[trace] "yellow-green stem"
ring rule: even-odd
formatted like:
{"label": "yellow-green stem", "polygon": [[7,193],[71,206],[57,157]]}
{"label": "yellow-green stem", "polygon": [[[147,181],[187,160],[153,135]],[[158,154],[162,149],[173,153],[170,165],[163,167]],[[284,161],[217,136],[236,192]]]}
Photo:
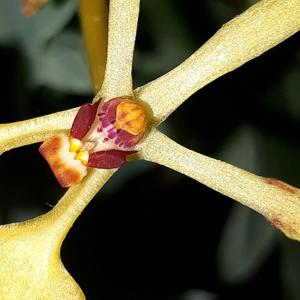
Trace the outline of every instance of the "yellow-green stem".
{"label": "yellow-green stem", "polygon": [[[258,2],[247,10],[227,23],[197,51],[181,64],[166,74],[151,82],[135,90],[136,97],[150,105],[152,109],[154,118],[160,123],[192,94],[217,78],[239,67],[243,64],[270,49],[300,30],[300,0],[263,0]],[[250,81],[249,88],[252,88]]]}
{"label": "yellow-green stem", "polygon": [[63,240],[75,221],[84,209],[112,175],[116,170],[104,170],[90,169],[88,175],[78,184],[68,189],[68,190],[53,209],[49,212],[47,217],[51,219],[51,222],[58,224],[53,226],[56,227],[56,234],[59,248]]}
{"label": "yellow-green stem", "polygon": [[0,153],[19,147],[35,143],[41,142],[54,135],[54,134],[61,133],[70,129],[71,126],[78,109],[78,108],[72,109],[39,117],[27,120],[11,123],[4,124],[0,124]]}
{"label": "yellow-green stem", "polygon": [[141,156],[145,159],[168,167],[186,175],[229,197],[230,197],[262,214],[275,226],[285,233],[288,237],[300,241],[300,190],[274,178],[267,178],[255,175],[236,167],[226,163],[195,152],[183,147],[154,129],[145,140],[138,147]]}
{"label": "yellow-green stem", "polygon": [[95,97],[94,101],[98,101],[101,97],[105,100],[120,96],[129,96],[133,95],[132,84],[132,64],[134,47],[136,35],[139,10],[140,0],[111,0],[109,6],[108,42],[107,57],[107,62],[103,84],[100,91]]}

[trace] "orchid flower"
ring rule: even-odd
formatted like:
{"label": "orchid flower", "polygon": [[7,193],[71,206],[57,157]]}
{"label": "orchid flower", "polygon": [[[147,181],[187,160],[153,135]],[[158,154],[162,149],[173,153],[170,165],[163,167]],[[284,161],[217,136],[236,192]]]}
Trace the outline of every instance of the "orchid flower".
{"label": "orchid flower", "polygon": [[[131,77],[133,53],[139,10],[139,0],[110,0],[109,11],[107,57],[103,81],[99,69],[104,65],[96,65],[104,58],[91,55],[104,47],[98,43],[97,37],[89,38],[90,31],[84,29],[94,25],[105,27],[105,18],[105,0],[82,0],[80,10],[92,76],[97,93],[93,101],[77,108],[25,121],[0,125],[0,153],[29,144],[41,142],[40,150],[61,185],[65,187],[70,187],[54,208],[44,215],[24,222],[0,226],[0,299],[85,299],[83,292],[64,268],[60,258],[60,247],[67,233],[78,216],[94,196],[119,167],[129,159],[139,158],[159,164],[180,172],[253,209],[264,216],[287,236],[300,241],[300,190],[277,179],[258,176],[226,163],[192,151],[178,144],[157,130],[156,126],[162,122],[193,93],[219,77],[235,69],[273,47],[300,30],[300,0],[262,0],[226,24],[210,39],[184,62],[163,76],[145,85],[133,90]],[[101,24],[95,22],[82,12],[92,7],[91,13],[97,13]],[[34,3],[34,0],[23,2]]]}

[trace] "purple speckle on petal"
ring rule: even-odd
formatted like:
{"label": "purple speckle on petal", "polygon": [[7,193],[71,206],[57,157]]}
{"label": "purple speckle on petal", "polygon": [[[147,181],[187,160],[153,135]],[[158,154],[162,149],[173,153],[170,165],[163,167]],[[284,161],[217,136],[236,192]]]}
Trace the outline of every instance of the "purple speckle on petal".
{"label": "purple speckle on petal", "polygon": [[101,120],[102,123],[102,127],[106,127],[110,125],[110,122],[106,119]]}
{"label": "purple speckle on petal", "polygon": [[115,131],[111,131],[110,133],[109,131],[108,138],[112,139],[116,137],[116,132]]}

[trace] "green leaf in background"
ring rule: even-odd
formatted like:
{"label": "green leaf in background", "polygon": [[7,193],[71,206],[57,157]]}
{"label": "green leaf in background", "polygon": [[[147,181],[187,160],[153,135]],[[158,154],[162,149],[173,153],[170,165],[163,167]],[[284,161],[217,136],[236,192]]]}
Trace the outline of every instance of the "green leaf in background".
{"label": "green leaf in background", "polygon": [[[221,279],[230,284],[236,284],[253,276],[263,263],[272,250],[276,240],[276,236],[275,231],[269,223],[261,216],[247,208],[239,204],[235,204],[226,222],[219,246],[217,259],[219,272]],[[228,143],[224,145],[220,155],[222,159],[235,165],[257,173],[262,170],[262,163],[259,158],[261,154],[258,147],[259,133],[248,126],[244,126],[233,135]]]}
{"label": "green leaf in background", "polygon": [[217,297],[216,295],[202,290],[198,290],[194,289],[195,290],[190,290],[184,293],[184,294],[180,300],[213,300],[217,299]]}
{"label": "green leaf in background", "polygon": [[[268,169],[268,174],[271,175],[298,187],[299,185],[299,179],[300,157],[299,155],[300,151],[300,145],[299,143],[288,138],[284,140],[284,137],[279,138],[275,136],[269,136],[264,137],[263,142],[264,152],[267,154],[265,158],[265,163]],[[297,137],[297,132],[292,133],[295,134],[295,140]]]}
{"label": "green leaf in background", "polygon": [[280,79],[274,82],[268,89],[265,94],[264,99],[268,106],[272,107],[278,113],[282,114],[286,114],[289,119],[300,120],[300,97],[299,99],[300,91],[300,57],[295,57],[291,60],[293,64],[289,64],[288,66],[282,74]]}
{"label": "green leaf in background", "polygon": [[131,182],[135,178],[142,175],[147,172],[148,172],[152,170],[156,167],[156,165],[146,161],[141,160],[137,160],[128,163],[124,166],[120,168],[118,172],[108,181],[102,191],[103,192],[108,191],[112,191],[110,190],[116,191],[127,185],[130,180]]}
{"label": "green leaf in background", "polygon": [[29,70],[30,74],[28,76],[31,86],[45,86],[62,92],[78,94],[84,94],[91,93],[92,89],[86,63],[82,39],[79,32],[73,32],[64,30],[65,27],[75,14],[78,6],[78,0],[56,1],[52,1],[47,5],[37,14],[30,18],[22,17],[21,12],[22,0],[0,1],[0,43],[5,45],[10,44],[19,47],[24,57],[28,60]]}
{"label": "green leaf in background", "polygon": [[229,216],[222,235],[218,251],[218,266],[221,279],[230,284],[236,284],[248,279],[254,275],[262,265],[271,252],[275,244],[276,239],[275,229],[261,216],[247,208],[237,204],[235,204]]}
{"label": "green leaf in background", "polygon": [[205,0],[205,2],[208,7],[212,17],[216,23],[220,26],[234,17],[237,12],[237,10],[235,6],[231,4],[235,4],[233,3],[227,3],[230,1],[215,0],[213,1],[209,0]]}
{"label": "green leaf in background", "polygon": [[74,15],[78,6],[78,0],[56,1],[51,1],[36,15],[30,18],[26,18],[21,14],[22,0],[4,0],[0,2],[0,43],[10,42],[13,43],[18,43],[25,50],[30,52],[33,48],[41,46],[41,45],[61,31]]}
{"label": "green leaf in background", "polygon": [[294,300],[299,299],[300,291],[300,251],[299,242],[285,239],[281,241],[281,279],[283,284],[283,288],[284,300]]}
{"label": "green leaf in background", "polygon": [[18,18],[20,18],[20,14],[21,10],[20,6],[21,2],[20,0],[16,1],[17,0],[12,0],[8,1],[0,1],[0,43],[3,44],[5,43],[15,41],[18,30]]}
{"label": "green leaf in background", "polygon": [[300,60],[297,62],[299,63],[292,66],[287,70],[286,75],[283,79],[283,91],[287,109],[289,114],[295,118],[299,120],[300,120]]}
{"label": "green leaf in background", "polygon": [[[150,1],[141,1],[141,10],[145,17],[140,19],[141,26],[147,26],[154,44],[155,51],[140,51],[136,47],[135,51],[134,68],[138,73],[138,75],[145,78],[145,82],[135,82],[135,85],[139,86],[154,78],[167,72],[189,56],[198,46],[193,47],[193,42],[189,33],[187,25],[184,21],[183,17],[172,0],[152,0]],[[161,14],[156,14],[158,10]],[[159,17],[163,14],[163,18]],[[144,20],[148,21],[147,24]]]}
{"label": "green leaf in background", "polygon": [[211,15],[215,22],[220,26],[231,19],[236,15],[241,13],[248,8],[260,0],[212,0],[214,1],[209,0],[205,0],[205,2],[211,13]]}
{"label": "green leaf in background", "polygon": [[249,7],[254,4],[258,2],[260,0],[245,0],[246,6]]}
{"label": "green leaf in background", "polygon": [[244,125],[231,135],[227,141],[224,145],[220,147],[218,158],[226,162],[247,170],[254,173],[260,173],[263,168],[263,161],[261,155],[261,151],[259,146],[261,139],[260,133],[249,125]]}
{"label": "green leaf in background", "polygon": [[32,70],[32,77],[34,84],[47,86],[67,93],[84,94],[91,93],[92,88],[86,63],[82,39],[78,33],[69,31],[64,31],[51,40],[45,49],[32,58],[33,67]]}

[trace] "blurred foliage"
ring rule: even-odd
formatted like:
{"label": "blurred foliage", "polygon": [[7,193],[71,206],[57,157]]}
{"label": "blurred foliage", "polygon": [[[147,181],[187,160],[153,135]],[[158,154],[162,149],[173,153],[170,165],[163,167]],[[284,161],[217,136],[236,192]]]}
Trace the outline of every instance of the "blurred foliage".
{"label": "blurred foliage", "polygon": [[[257,272],[266,259],[270,254],[275,244],[275,231],[263,217],[245,207],[239,204],[235,204],[232,209],[225,224],[223,234],[220,241],[218,260],[220,275],[226,282],[235,284],[247,280]],[[263,159],[260,155],[259,146],[261,143],[261,138],[258,131],[249,126],[240,127],[237,132],[231,135],[229,141],[221,146],[219,157],[223,160],[237,166],[252,172],[260,174],[264,174],[263,165]]]}
{"label": "blurred foliage", "polygon": [[45,86],[65,92],[84,94],[91,92],[91,85],[85,61],[82,40],[78,31],[63,30],[76,13],[77,7],[77,0],[51,2],[39,13],[35,16],[31,18],[24,18],[20,13],[21,0],[14,0],[12,1],[1,1],[0,8],[2,14],[0,24],[0,40],[2,44],[7,44],[16,45],[22,52],[30,70],[29,74],[30,84],[34,87],[41,86]]}
{"label": "blurred foliage", "polygon": [[[84,290],[88,299],[158,299],[167,300],[252,299],[256,297],[290,300],[300,299],[300,246],[274,230],[262,217],[201,185],[169,170],[142,161],[129,163],[116,174],[78,220],[64,244],[63,259],[67,268]],[[217,80],[194,95],[162,125],[162,130],[186,146],[262,175],[278,177],[299,187],[300,143],[298,134],[300,127],[300,52],[299,33],[279,46],[237,70]],[[92,94],[76,10],[78,2],[74,0],[53,1],[37,15],[28,20],[20,15],[21,0],[1,0],[0,5],[0,42],[1,64],[3,73],[0,122],[9,122],[45,114],[75,106],[88,101]],[[142,0],[134,67],[134,86],[143,84],[170,70],[187,57],[211,36],[222,24],[241,12],[256,1],[252,0],[207,0],[203,1],[163,0]],[[37,145],[4,153],[0,159],[1,181],[0,223],[4,223],[27,219],[50,209],[64,191],[60,188],[37,152]],[[98,244],[90,238],[92,228],[97,228]]]}

